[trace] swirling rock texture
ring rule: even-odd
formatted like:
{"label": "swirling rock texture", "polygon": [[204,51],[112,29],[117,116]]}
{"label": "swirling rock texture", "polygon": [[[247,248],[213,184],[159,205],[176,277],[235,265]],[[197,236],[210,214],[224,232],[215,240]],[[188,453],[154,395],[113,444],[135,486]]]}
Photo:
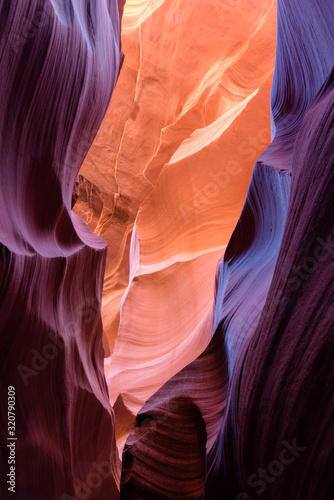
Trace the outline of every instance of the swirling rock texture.
{"label": "swirling rock texture", "polygon": [[[1,408],[1,498],[11,498],[8,457],[15,455],[15,498],[26,499],[222,499],[253,500],[259,496],[273,500],[330,498],[333,457],[333,295],[333,208],[334,112],[333,33],[334,5],[332,0],[278,0],[276,63],[274,76],[276,1],[264,0],[130,0],[124,5],[124,0],[0,0],[1,26],[0,57],[1,249],[0,334]],[[7,388],[15,392],[15,431],[8,431]],[[110,100],[122,62],[120,23],[124,6],[123,43],[127,56],[110,106]],[[125,442],[121,477],[118,458]]]}
{"label": "swirling rock texture", "polygon": [[[113,411],[109,401],[103,366],[101,300],[106,254],[106,243],[91,232],[79,217],[71,211],[73,186],[79,169],[107,109],[118,74],[122,57],[120,46],[120,16],[123,5],[115,0],[83,1],[45,0],[21,0],[17,2],[0,0],[1,33],[0,52],[1,111],[0,115],[1,203],[1,281],[0,304],[1,328],[0,346],[1,396],[1,498],[35,499],[96,498],[117,498],[119,494],[119,465],[117,461]],[[9,385],[15,393],[15,430],[7,430],[7,389]],[[9,481],[9,456],[15,469],[14,487]]]}
{"label": "swirling rock texture", "polygon": [[106,349],[112,356],[106,360],[106,373],[111,401],[115,405],[117,427],[124,430],[117,437],[122,441],[126,435],[122,413],[118,414],[118,409],[126,407],[134,416],[149,397],[172,376],[203,352],[210,340],[214,321],[213,286],[216,265],[232,233],[243,205],[255,160],[270,142],[270,91],[274,67],[276,19],[276,2],[269,0],[248,2],[247,6],[238,1],[218,2],[214,0],[158,0],[126,3],[123,18],[123,46],[126,57],[108,113],[81,170],[78,185],[79,195],[74,209],[87,223],[92,230],[109,242],[102,309]]}
{"label": "swirling rock texture", "polygon": [[[334,308],[333,225],[334,108],[333,35],[334,4],[330,1],[279,0],[276,64],[272,92],[272,143],[256,162],[243,211],[216,274],[215,311],[213,337],[204,353],[173,377],[148,400],[138,415],[124,449],[121,499],[141,498],[168,499],[173,498],[250,500],[258,497],[270,499],[330,499],[333,489],[333,353]],[[206,441],[206,460],[204,466],[198,451]],[[192,415],[185,426],[184,419],[189,411]],[[192,475],[187,468],[190,460],[193,464]],[[189,448],[189,441],[198,448]]]}

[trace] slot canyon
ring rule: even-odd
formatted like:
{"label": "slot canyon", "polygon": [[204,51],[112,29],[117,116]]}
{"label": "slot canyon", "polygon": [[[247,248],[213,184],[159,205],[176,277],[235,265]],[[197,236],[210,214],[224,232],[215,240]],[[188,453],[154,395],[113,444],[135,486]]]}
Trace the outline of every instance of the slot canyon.
{"label": "slot canyon", "polygon": [[332,500],[334,477],[334,0],[0,0],[0,346],[1,500]]}

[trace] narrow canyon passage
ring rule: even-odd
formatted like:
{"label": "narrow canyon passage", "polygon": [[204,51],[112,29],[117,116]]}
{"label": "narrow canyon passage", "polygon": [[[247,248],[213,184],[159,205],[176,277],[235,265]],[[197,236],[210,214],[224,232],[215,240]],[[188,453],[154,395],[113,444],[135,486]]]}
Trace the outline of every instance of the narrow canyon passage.
{"label": "narrow canyon passage", "polygon": [[0,275],[0,444],[1,498],[25,500],[169,500],[173,499],[210,500],[329,500],[334,489],[333,421],[334,343],[334,228],[333,224],[334,164],[334,2],[327,0],[0,0]]}

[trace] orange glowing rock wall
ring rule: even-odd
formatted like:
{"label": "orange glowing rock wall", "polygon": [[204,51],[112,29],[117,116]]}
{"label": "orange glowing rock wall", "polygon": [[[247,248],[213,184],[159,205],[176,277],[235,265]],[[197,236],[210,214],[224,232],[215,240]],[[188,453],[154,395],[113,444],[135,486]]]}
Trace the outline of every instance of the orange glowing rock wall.
{"label": "orange glowing rock wall", "polygon": [[[81,170],[77,188],[78,197],[74,210],[86,221],[93,231],[108,242],[108,251],[102,312],[105,336],[106,371],[111,403],[117,400],[116,413],[121,407],[123,417],[128,410],[135,414],[149,397],[168,379],[201,353],[209,342],[212,333],[215,269],[233,230],[242,209],[255,160],[270,142],[270,94],[275,58],[276,0],[233,0],[222,2],[211,0],[174,0],[130,1],[125,3],[122,41],[125,60],[108,112]],[[119,440],[127,434],[122,425],[118,435]]]}

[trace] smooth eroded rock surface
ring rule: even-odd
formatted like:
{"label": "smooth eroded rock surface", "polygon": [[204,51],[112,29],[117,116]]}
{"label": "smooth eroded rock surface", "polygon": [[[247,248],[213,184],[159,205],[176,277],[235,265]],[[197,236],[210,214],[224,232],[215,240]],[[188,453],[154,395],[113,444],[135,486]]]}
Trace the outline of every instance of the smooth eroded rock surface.
{"label": "smooth eroded rock surface", "polygon": [[247,6],[236,2],[160,0],[156,1],[127,2],[124,9],[122,43],[126,56],[120,77],[106,117],[80,172],[85,181],[80,180],[81,192],[74,208],[94,232],[108,241],[108,251],[102,308],[103,324],[111,358],[106,360],[106,373],[112,404],[121,395],[123,403],[135,415],[148,398],[172,376],[203,352],[211,338],[213,323],[213,286],[216,263],[224,251],[242,209],[255,160],[270,142],[270,91],[274,67],[276,28],[276,2],[268,0],[261,2],[251,0]]}
{"label": "smooth eroded rock surface", "polygon": [[[40,499],[96,498],[119,497],[119,468],[114,429],[114,415],[109,400],[103,365],[104,353],[102,343],[101,299],[107,247],[105,242],[93,233],[71,209],[74,183],[80,167],[106,112],[118,76],[122,55],[120,47],[120,14],[122,5],[115,0],[77,2],[59,0],[10,2],[2,0],[0,4],[1,33],[0,52],[0,134],[1,179],[0,192],[1,283],[0,302],[1,331],[0,344],[1,414],[1,498]],[[7,421],[7,387],[15,387],[15,442],[15,489],[8,490],[9,457]]]}
{"label": "smooth eroded rock surface", "polygon": [[[179,498],[170,486],[168,494],[160,489],[160,471],[145,482],[143,469],[148,471],[149,457],[141,458],[147,440],[163,467],[164,477],[173,477],[173,468],[164,458],[172,455],[176,447],[159,424],[142,431],[145,437],[138,441],[134,440],[144,415],[163,411],[176,424],[181,421],[179,413],[173,410],[173,395],[189,398],[185,414],[194,404],[201,414],[206,426],[192,425],[193,440],[206,439],[206,470],[205,499],[251,500],[258,496],[274,500],[283,498],[296,499],[331,498],[331,468],[334,462],[329,443],[333,442],[332,397],[329,393],[333,375],[333,299],[332,237],[333,189],[333,80],[332,75],[321,90],[333,67],[333,35],[331,29],[334,12],[332,2],[290,2],[279,0],[278,5],[278,31],[276,65],[271,97],[272,119],[272,143],[257,160],[242,213],[222,259],[218,264],[216,276],[214,335],[205,352],[170,380],[149,399],[139,413],[125,446],[124,459],[132,468],[123,472],[121,498],[136,498],[131,492],[134,484],[140,484],[145,492],[141,498]],[[186,483],[182,492],[186,497],[200,499],[204,494]],[[220,370],[213,370],[211,361],[202,362],[208,357],[220,356]]]}

